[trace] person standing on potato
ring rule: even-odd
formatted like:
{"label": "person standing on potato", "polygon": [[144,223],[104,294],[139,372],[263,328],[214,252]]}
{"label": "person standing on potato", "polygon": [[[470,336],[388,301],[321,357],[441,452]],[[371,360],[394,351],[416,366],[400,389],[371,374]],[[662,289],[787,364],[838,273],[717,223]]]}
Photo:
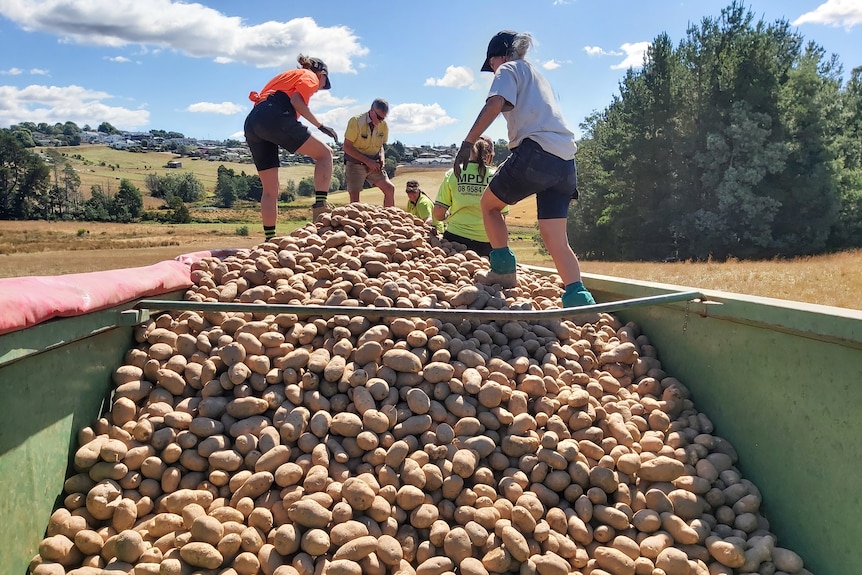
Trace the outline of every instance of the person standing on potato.
{"label": "person standing on potato", "polygon": [[332,174],[333,156],[330,147],[311,135],[310,130],[297,119],[301,116],[338,143],[337,133],[317,120],[308,107],[310,97],[320,89],[331,89],[327,66],[322,60],[300,54],[297,59],[300,67],[282,73],[272,78],[260,92],[250,91],[249,98],[255,105],[246,118],[244,126],[245,137],[262,185],[261,211],[264,234],[267,241],[275,236],[277,217],[277,200],[279,192],[278,169],[280,165],[279,148],[309,156],[315,160],[314,178],[315,202],[312,207],[313,218],[327,210],[326,202]]}
{"label": "person standing on potato", "polygon": [[[466,249],[475,251],[479,255],[488,257],[491,251],[491,245],[485,228],[480,204],[482,195],[492,178],[496,170],[491,164],[494,156],[494,145],[489,137],[483,135],[477,139],[472,149],[469,163],[457,178],[453,169],[447,171],[437,193],[433,210],[433,219],[446,223],[447,227],[443,235],[444,239],[464,245]],[[501,211],[504,216],[508,213],[508,206]]]}
{"label": "person standing on potato", "polygon": [[468,164],[474,143],[501,113],[506,118],[511,154],[500,166],[483,193],[481,200],[483,221],[492,248],[489,255],[491,271],[477,277],[481,283],[513,287],[517,284],[516,259],[508,244],[508,231],[502,212],[504,208],[532,195],[536,197],[539,230],[543,241],[565,286],[562,300],[563,308],[594,304],[594,298],[582,283],[579,262],[568,241],[566,226],[569,202],[578,197],[575,155],[577,148],[573,133],[567,127],[550,84],[524,57],[533,42],[529,34],[505,30],[498,33],[490,40],[481,71],[494,71],[494,77],[485,103],[457,153],[454,164],[455,176],[459,177]]}
{"label": "person standing on potato", "polygon": [[377,97],[372,103],[369,111],[349,119],[345,133],[343,146],[345,166],[345,178],[350,203],[359,202],[360,193],[366,181],[372,186],[378,187],[384,195],[383,207],[395,206],[395,187],[385,170],[385,157],[384,146],[388,139],[388,126],[385,120],[389,109],[388,101]]}

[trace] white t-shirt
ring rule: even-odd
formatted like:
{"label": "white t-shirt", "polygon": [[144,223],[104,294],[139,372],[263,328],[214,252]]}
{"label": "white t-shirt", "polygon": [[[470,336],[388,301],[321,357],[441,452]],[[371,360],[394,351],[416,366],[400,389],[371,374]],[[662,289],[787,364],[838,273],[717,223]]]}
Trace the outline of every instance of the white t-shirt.
{"label": "white t-shirt", "polygon": [[499,95],[514,107],[502,113],[507,121],[509,145],[510,150],[520,144],[522,140],[529,138],[537,143],[547,152],[566,160],[574,159],[577,149],[573,133],[566,126],[557,100],[551,86],[543,76],[537,72],[529,62],[519,59],[505,62],[497,68],[488,97]]}

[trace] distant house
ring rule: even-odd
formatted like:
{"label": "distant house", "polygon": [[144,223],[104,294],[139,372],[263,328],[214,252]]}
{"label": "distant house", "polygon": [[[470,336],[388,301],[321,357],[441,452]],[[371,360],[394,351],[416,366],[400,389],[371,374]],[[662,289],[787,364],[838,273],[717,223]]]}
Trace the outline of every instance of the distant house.
{"label": "distant house", "polygon": [[165,167],[170,168],[182,168],[182,161],[176,160],[170,160],[172,161],[168,161]]}
{"label": "distant house", "polygon": [[455,160],[452,156],[430,152],[423,152],[411,162],[411,164],[418,165],[439,165],[452,163]]}

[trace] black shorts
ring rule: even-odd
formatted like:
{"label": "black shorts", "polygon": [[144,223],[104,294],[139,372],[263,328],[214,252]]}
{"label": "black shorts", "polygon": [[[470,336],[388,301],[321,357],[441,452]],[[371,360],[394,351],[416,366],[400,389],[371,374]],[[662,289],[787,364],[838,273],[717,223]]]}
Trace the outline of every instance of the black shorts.
{"label": "black shorts", "polygon": [[532,195],[536,195],[537,215],[538,219],[550,219],[567,218],[570,200],[578,198],[576,165],[574,160],[565,160],[545,151],[534,140],[526,139],[517,146],[500,166],[490,182],[489,187],[496,197],[508,205],[512,205]]}
{"label": "black shorts", "polygon": [[291,103],[288,95],[282,92],[277,92],[257,104],[247,116],[244,126],[245,137],[257,171],[280,167],[279,146],[293,154],[308,140],[311,135],[307,127],[298,121],[295,110]]}
{"label": "black shorts", "polygon": [[475,240],[451,233],[448,230],[443,233],[443,238],[451,242],[456,242],[465,245],[467,249],[475,251],[478,255],[487,257],[489,255],[492,248],[490,242],[486,242]]}

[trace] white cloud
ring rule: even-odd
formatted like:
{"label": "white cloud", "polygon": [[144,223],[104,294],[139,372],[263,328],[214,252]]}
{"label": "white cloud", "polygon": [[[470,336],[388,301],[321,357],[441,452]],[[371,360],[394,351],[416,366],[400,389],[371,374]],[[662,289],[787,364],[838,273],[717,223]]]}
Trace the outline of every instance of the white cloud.
{"label": "white cloud", "polygon": [[625,43],[620,48],[625,54],[624,60],[618,64],[611,66],[611,69],[618,70],[624,70],[630,68],[639,68],[643,66],[644,57],[650,45],[650,42],[639,42],[635,43]]}
{"label": "white cloud", "polygon": [[459,89],[472,86],[474,81],[474,76],[471,69],[461,66],[448,66],[442,78],[428,78],[423,85],[430,86],[435,86]]}
{"label": "white cloud", "polygon": [[331,92],[327,90],[320,90],[315,93],[311,99],[310,105],[312,109],[323,108],[329,108],[350,105],[356,102],[355,98],[347,97],[334,97]]}
{"label": "white cloud", "polygon": [[49,75],[48,71],[43,69],[35,68],[26,71],[16,67],[13,67],[7,70],[0,70],[0,75],[19,76],[24,74],[35,75],[40,75],[45,76]]}
{"label": "white cloud", "polygon": [[106,58],[106,60],[117,63],[128,63],[132,61],[130,59],[123,56],[115,56],[117,57],[112,57]]}
{"label": "white cloud", "polygon": [[819,24],[836,27],[842,27],[849,29],[857,25],[862,24],[862,4],[857,0],[828,0],[820,5],[813,11],[803,14],[791,23],[794,27],[804,24]]}
{"label": "white cloud", "polygon": [[194,113],[208,113],[226,115],[232,115],[247,111],[247,108],[243,107],[231,102],[214,103],[208,102],[199,102],[189,105],[186,109],[186,111]]}
{"label": "white cloud", "polygon": [[1,0],[0,14],[26,30],[55,34],[65,42],[89,45],[120,47],[132,45],[154,52],[164,49],[174,50],[190,57],[211,59],[218,63],[238,62],[259,67],[291,68],[295,66],[297,54],[302,53],[322,58],[328,66],[331,73],[355,73],[353,59],[367,55],[368,49],[362,46],[357,35],[345,26],[321,27],[310,17],[296,18],[286,22],[272,20],[248,26],[240,17],[230,17],[199,3],[186,3],[169,0],[150,0],[143,2],[136,0]]}
{"label": "white cloud", "polygon": [[78,86],[57,86],[31,85],[23,88],[0,85],[0,125],[7,126],[24,122],[44,123],[53,124],[71,121],[81,126],[86,124],[97,125],[106,121],[120,129],[134,130],[149,123],[149,111],[142,109],[131,109],[108,105],[105,101],[112,98],[110,93],[91,90]]}
{"label": "white cloud", "polygon": [[390,126],[390,130],[400,133],[416,133],[433,130],[457,122],[455,118],[450,117],[444,109],[437,103],[429,105],[414,103],[405,103],[392,107],[387,117],[387,122]]}
{"label": "white cloud", "polygon": [[585,46],[583,49],[587,55],[591,57],[612,56],[622,56],[624,52],[616,51],[607,51],[600,47],[594,46]]}
{"label": "white cloud", "polygon": [[547,70],[554,70],[560,67],[561,67],[562,64],[553,59],[551,59],[541,64],[541,67]]}
{"label": "white cloud", "polygon": [[[457,122],[439,104],[435,103],[430,105],[414,103],[406,103],[391,106],[386,119],[391,133],[419,133],[436,129]],[[321,93],[319,91],[311,100],[310,106],[316,118],[324,124],[333,128],[341,136],[346,128],[349,118],[367,112],[370,106],[371,101],[350,106],[341,106],[320,112],[321,102],[315,102]]]}
{"label": "white cloud", "polygon": [[650,42],[638,42],[636,43],[626,43],[620,46],[620,50],[613,51],[609,51],[597,46],[585,46],[583,49],[586,54],[591,57],[603,57],[610,56],[617,57],[624,56],[623,61],[610,67],[611,69],[618,70],[632,68],[640,68],[643,64],[643,59],[650,45]]}

